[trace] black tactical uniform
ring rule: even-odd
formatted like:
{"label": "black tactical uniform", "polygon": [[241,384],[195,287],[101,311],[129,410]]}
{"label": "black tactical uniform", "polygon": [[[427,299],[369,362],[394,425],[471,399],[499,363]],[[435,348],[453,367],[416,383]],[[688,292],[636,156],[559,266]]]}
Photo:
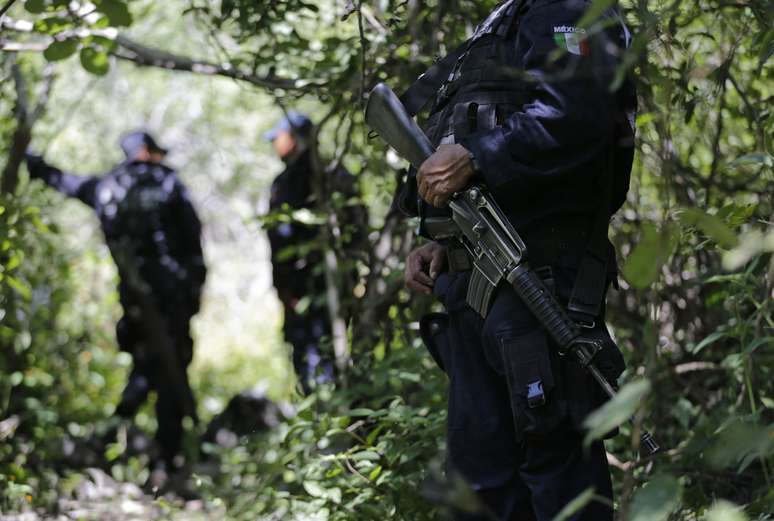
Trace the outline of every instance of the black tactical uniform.
{"label": "black tactical uniform", "polygon": [[[429,101],[434,100],[425,128],[435,145],[458,142],[471,151],[479,182],[485,183],[528,247],[530,262],[589,335],[600,339],[606,348],[595,360],[609,379],[618,378],[624,363],[604,324],[604,294],[616,271],[615,254],[606,237],[609,218],[625,200],[632,160],[634,92],[628,80],[612,94],[610,88],[629,34],[616,12],[606,13],[607,29],[601,32],[586,31],[577,24],[591,2],[580,0],[514,0],[502,3],[478,29],[474,37],[423,75],[402,97],[409,111],[416,113]],[[448,429],[449,464],[466,478],[500,520],[550,520],[570,501],[591,486],[598,495],[612,499],[612,488],[603,443],[597,440],[587,452],[582,447],[581,423],[586,415],[605,400],[595,381],[577,363],[557,356],[545,331],[510,287],[499,287],[486,317],[481,317],[465,302],[471,267],[459,244],[447,242],[451,270],[438,278],[433,292],[444,302],[448,315],[426,318],[423,322],[424,337],[450,378]],[[401,205],[426,219],[446,217],[449,213],[416,201],[416,187],[408,184]],[[613,511],[597,500],[569,519],[596,521],[612,520]]]}
{"label": "black tactical uniform", "polygon": [[[309,391],[311,382],[331,381],[334,371],[330,352],[326,354],[320,343],[331,333],[326,297],[326,285],[322,251],[325,238],[321,236],[322,226],[293,221],[279,223],[268,230],[272,253],[273,282],[284,307],[283,331],[285,338],[293,347],[293,366],[304,390]],[[291,210],[308,209],[314,210],[317,206],[312,183],[311,151],[307,150],[288,161],[286,168],[274,181],[271,189],[270,210],[277,211],[285,207]],[[362,205],[348,206],[340,224],[345,232],[345,246],[349,249],[356,248],[363,237],[363,230],[366,223],[366,211]],[[356,195],[355,177],[342,168],[333,173],[330,178],[332,190],[350,198]],[[351,280],[344,280],[344,288],[350,286]]]}
{"label": "black tactical uniform", "polygon": [[[119,294],[124,313],[117,325],[117,337],[120,348],[132,354],[134,365],[117,411],[120,416],[132,417],[153,388],[157,391],[156,409],[158,426],[157,437],[166,460],[170,461],[179,452],[182,434],[182,420],[186,412],[185,399],[192,401],[185,371],[192,358],[193,343],[189,330],[190,319],[199,309],[200,295],[206,272],[200,240],[201,225],[184,186],[169,167],[156,163],[127,160],[103,176],[81,176],[68,174],[48,165],[40,157],[30,156],[28,162],[31,176],[39,178],[65,195],[77,198],[95,210],[107,243],[117,265],[120,279]],[[175,352],[163,359],[149,332],[153,325],[149,323],[147,313],[158,313]],[[170,355],[178,366],[174,378],[167,363]]]}

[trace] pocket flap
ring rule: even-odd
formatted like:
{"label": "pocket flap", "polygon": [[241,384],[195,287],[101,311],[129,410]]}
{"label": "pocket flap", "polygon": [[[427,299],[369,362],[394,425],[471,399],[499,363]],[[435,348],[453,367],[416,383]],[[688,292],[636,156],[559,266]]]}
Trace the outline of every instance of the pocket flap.
{"label": "pocket flap", "polygon": [[541,330],[534,330],[523,334],[504,333],[500,338],[501,353],[506,367],[513,376],[513,392],[526,398],[531,406],[538,406],[545,402],[545,395],[554,388],[554,381],[548,344],[546,334]]}

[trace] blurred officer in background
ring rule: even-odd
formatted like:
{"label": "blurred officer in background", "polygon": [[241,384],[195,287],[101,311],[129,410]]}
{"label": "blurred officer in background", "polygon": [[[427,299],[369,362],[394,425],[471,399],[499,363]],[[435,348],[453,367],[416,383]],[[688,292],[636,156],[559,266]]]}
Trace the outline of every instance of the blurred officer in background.
{"label": "blurred officer in background", "polygon": [[[286,341],[293,346],[293,365],[303,389],[308,393],[313,384],[333,380],[334,368],[330,351],[327,347],[331,331],[331,320],[326,299],[327,287],[323,262],[324,250],[329,241],[324,225],[304,223],[291,216],[291,220],[279,218],[268,231],[272,254],[273,282],[284,308],[284,320],[283,331]],[[320,212],[319,196],[333,198],[338,193],[347,200],[358,195],[355,178],[341,166],[319,178],[315,177],[313,141],[314,125],[308,116],[291,110],[265,136],[285,164],[285,170],[272,182],[270,208],[272,213],[287,213],[303,209]],[[367,213],[363,205],[346,203],[338,219],[342,248],[351,251],[356,250],[364,242]],[[341,281],[341,294],[350,293],[358,274],[353,269],[344,269],[345,280]]]}
{"label": "blurred officer in background", "polygon": [[47,164],[42,157],[30,153],[26,156],[30,176],[41,180],[65,195],[76,198],[95,210],[108,246],[117,266],[120,280],[118,290],[124,314],[117,325],[117,337],[120,348],[133,356],[133,367],[115,414],[131,419],[153,389],[157,392],[156,410],[158,426],[156,437],[162,452],[161,466],[171,467],[181,448],[184,416],[196,419],[195,404],[188,382],[186,369],[192,358],[193,341],[189,329],[190,318],[199,311],[201,290],[207,275],[200,240],[201,224],[185,187],[172,169],[162,163],[167,152],[147,132],[133,131],[119,141],[127,159],[102,176],[71,175]]}

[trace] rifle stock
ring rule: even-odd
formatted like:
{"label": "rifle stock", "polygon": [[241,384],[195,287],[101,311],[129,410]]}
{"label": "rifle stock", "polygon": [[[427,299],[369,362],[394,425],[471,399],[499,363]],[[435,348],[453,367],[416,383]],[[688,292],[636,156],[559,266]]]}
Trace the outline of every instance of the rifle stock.
{"label": "rifle stock", "polygon": [[365,120],[370,127],[378,132],[381,138],[413,166],[418,169],[423,162],[434,152],[429,139],[407,112],[400,100],[386,84],[380,83],[371,91],[365,111]]}

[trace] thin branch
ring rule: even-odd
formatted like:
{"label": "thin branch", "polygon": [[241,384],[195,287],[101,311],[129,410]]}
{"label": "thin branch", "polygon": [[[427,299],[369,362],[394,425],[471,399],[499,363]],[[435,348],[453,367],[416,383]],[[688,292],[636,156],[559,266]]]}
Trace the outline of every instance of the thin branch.
{"label": "thin branch", "polygon": [[[57,39],[73,37],[82,38],[89,36],[98,36],[113,40],[119,48],[111,53],[116,58],[132,62],[140,66],[148,66],[213,76],[222,76],[246,82],[269,90],[280,89],[298,91],[306,91],[326,86],[324,81],[316,80],[292,79],[279,77],[272,74],[261,76],[238,69],[229,63],[219,64],[175,54],[141,44],[111,29],[104,30],[80,28],[59,33]],[[36,42],[23,44],[3,43],[3,51],[43,51],[52,40],[48,39],[45,43]],[[27,21],[2,20],[0,26],[19,32],[29,33],[33,31],[33,25]]]}
{"label": "thin branch", "polygon": [[32,43],[10,42],[0,42],[0,49],[4,52],[14,53],[23,52],[42,52],[48,47],[48,43]]}
{"label": "thin branch", "polygon": [[362,5],[362,0],[358,0],[357,13],[358,29],[361,48],[361,73],[360,90],[358,102],[360,104],[364,103],[366,85],[367,67],[367,41],[365,37],[363,20]]}
{"label": "thin branch", "polygon": [[269,89],[301,90],[311,87],[322,87],[322,83],[311,80],[297,80],[282,78],[272,75],[260,76],[237,69],[228,64],[222,65],[178,55],[143,45],[132,40],[122,35],[116,35],[114,39],[121,49],[113,53],[117,58],[133,62],[141,66],[150,66],[173,70],[193,72],[198,74],[211,75],[217,75],[245,81],[254,85]]}
{"label": "thin branch", "polygon": [[30,113],[27,95],[27,88],[25,79],[18,65],[14,63],[11,68],[17,95],[14,111],[17,125],[12,137],[12,144],[8,154],[8,158],[2,173],[2,178],[0,182],[0,193],[14,193],[18,182],[18,171],[23,159],[25,151],[31,139],[30,130]]}
{"label": "thin branch", "polygon": [[1,8],[0,9],[0,20],[4,16],[6,12],[10,9],[15,2],[17,0],[10,0]]}

